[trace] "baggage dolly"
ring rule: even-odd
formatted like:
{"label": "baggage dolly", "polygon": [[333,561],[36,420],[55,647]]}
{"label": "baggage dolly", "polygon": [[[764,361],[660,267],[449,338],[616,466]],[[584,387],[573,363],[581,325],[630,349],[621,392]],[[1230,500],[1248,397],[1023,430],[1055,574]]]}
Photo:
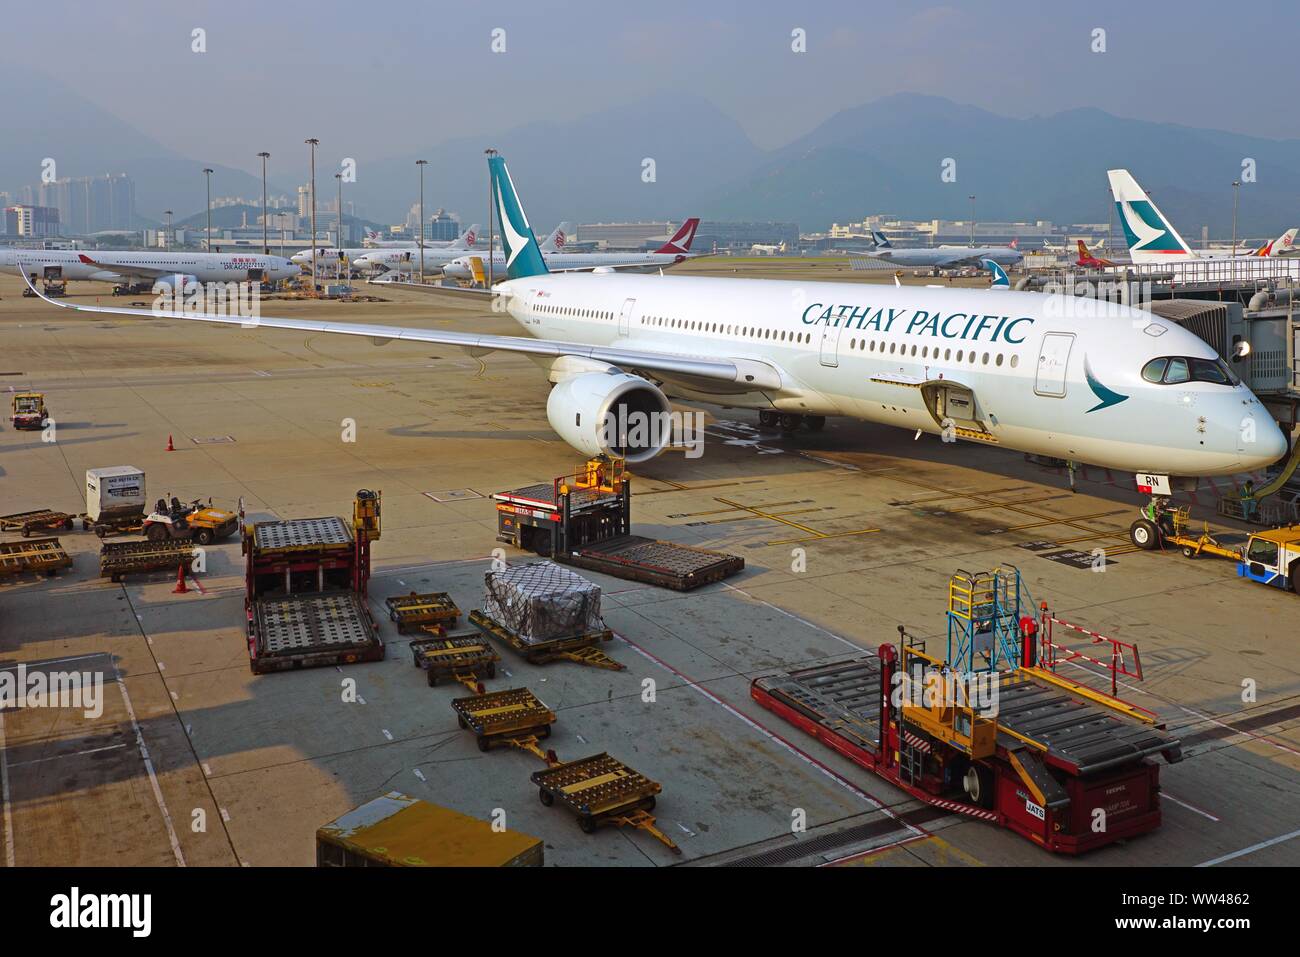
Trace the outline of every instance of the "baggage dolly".
{"label": "baggage dolly", "polygon": [[548,807],[558,802],[577,816],[580,829],[591,835],[602,825],[631,826],[649,833],[675,853],[681,854],[680,848],[658,828],[651,812],[663,787],[604,752],[589,757],[556,765],[533,773],[529,779],[538,786],[541,803]]}
{"label": "baggage dolly", "polygon": [[397,624],[399,634],[406,634],[413,630],[426,630],[425,625],[454,626],[461,613],[448,593],[428,593],[420,594],[413,591],[407,595],[388,597],[385,602],[390,620]]}
{"label": "baggage dolly", "polygon": [[532,664],[543,664],[558,660],[566,660],[585,665],[617,671],[625,670],[626,666],[605,654],[597,645],[612,640],[613,632],[608,629],[575,636],[568,636],[541,642],[526,642],[517,634],[476,608],[468,616],[469,623],[482,632],[503,642]]}
{"label": "baggage dolly", "polygon": [[550,736],[552,725],[558,717],[528,689],[520,688],[490,692],[453,700],[452,707],[456,712],[459,726],[475,733],[480,751],[486,753],[496,744],[507,745],[531,753],[545,761],[549,766],[559,762],[553,751],[544,752],[537,742]]}
{"label": "baggage dolly", "polygon": [[481,692],[481,681],[496,677],[496,664],[501,658],[487,641],[475,632],[467,635],[447,636],[436,634],[410,641],[414,666],[426,670],[428,686],[435,687],[440,678],[452,678],[476,693]]}
{"label": "baggage dolly", "polygon": [[19,531],[24,538],[29,537],[33,530],[53,531],[58,529],[71,530],[74,525],[74,515],[43,508],[30,511],[0,516],[0,529],[8,531]]}

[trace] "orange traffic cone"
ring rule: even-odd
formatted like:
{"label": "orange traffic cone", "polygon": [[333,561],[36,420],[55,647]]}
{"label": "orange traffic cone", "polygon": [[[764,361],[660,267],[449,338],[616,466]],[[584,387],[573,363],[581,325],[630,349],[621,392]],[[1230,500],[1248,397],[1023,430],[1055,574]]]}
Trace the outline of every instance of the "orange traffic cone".
{"label": "orange traffic cone", "polygon": [[173,443],[173,438],[171,434],[169,434],[168,442],[165,451],[171,452],[176,450]]}
{"label": "orange traffic cone", "polygon": [[181,594],[188,593],[189,590],[186,585],[185,578],[185,572],[184,563],[178,564],[177,581],[172,593],[177,594]]}

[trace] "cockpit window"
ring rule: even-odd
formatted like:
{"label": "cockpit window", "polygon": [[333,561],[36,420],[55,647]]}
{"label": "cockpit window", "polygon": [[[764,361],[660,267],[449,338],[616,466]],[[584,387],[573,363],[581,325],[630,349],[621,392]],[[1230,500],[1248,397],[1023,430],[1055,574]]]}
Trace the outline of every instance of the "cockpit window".
{"label": "cockpit window", "polygon": [[1162,357],[1151,360],[1144,366],[1141,375],[1146,381],[1154,383],[1160,383],[1169,361],[1168,358]]}
{"label": "cockpit window", "polygon": [[1141,373],[1144,380],[1154,383],[1177,384],[1195,381],[1231,386],[1236,386],[1240,381],[1227,364],[1221,358],[1207,359],[1191,357],[1160,357],[1151,360],[1144,366]]}

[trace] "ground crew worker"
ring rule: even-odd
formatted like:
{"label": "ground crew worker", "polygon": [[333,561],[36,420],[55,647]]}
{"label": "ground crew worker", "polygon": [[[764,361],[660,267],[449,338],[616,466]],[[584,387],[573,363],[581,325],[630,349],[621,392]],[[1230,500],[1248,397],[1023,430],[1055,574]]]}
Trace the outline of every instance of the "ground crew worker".
{"label": "ground crew worker", "polygon": [[1254,490],[1253,481],[1248,479],[1239,491],[1242,506],[1243,520],[1252,521],[1258,509],[1258,503],[1254,497]]}

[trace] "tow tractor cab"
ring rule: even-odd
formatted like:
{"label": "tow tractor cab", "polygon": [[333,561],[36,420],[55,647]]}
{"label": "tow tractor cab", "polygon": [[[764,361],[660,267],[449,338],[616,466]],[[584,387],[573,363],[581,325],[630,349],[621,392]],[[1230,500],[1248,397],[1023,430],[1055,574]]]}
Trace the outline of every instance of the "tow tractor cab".
{"label": "tow tractor cab", "polygon": [[1300,526],[1291,526],[1251,534],[1237,569],[1238,576],[1300,592]]}
{"label": "tow tractor cab", "polygon": [[153,512],[144,519],[143,532],[150,541],[158,542],[170,539],[193,539],[201,545],[207,545],[216,540],[231,536],[238,526],[238,516],[234,513],[212,508],[210,500],[206,507],[197,500],[190,503],[183,503],[173,496],[169,502],[165,499],[158,499]]}
{"label": "tow tractor cab", "polygon": [[43,428],[47,414],[43,394],[38,392],[22,392],[13,394],[11,405],[11,412],[12,424],[15,429],[36,430]]}

